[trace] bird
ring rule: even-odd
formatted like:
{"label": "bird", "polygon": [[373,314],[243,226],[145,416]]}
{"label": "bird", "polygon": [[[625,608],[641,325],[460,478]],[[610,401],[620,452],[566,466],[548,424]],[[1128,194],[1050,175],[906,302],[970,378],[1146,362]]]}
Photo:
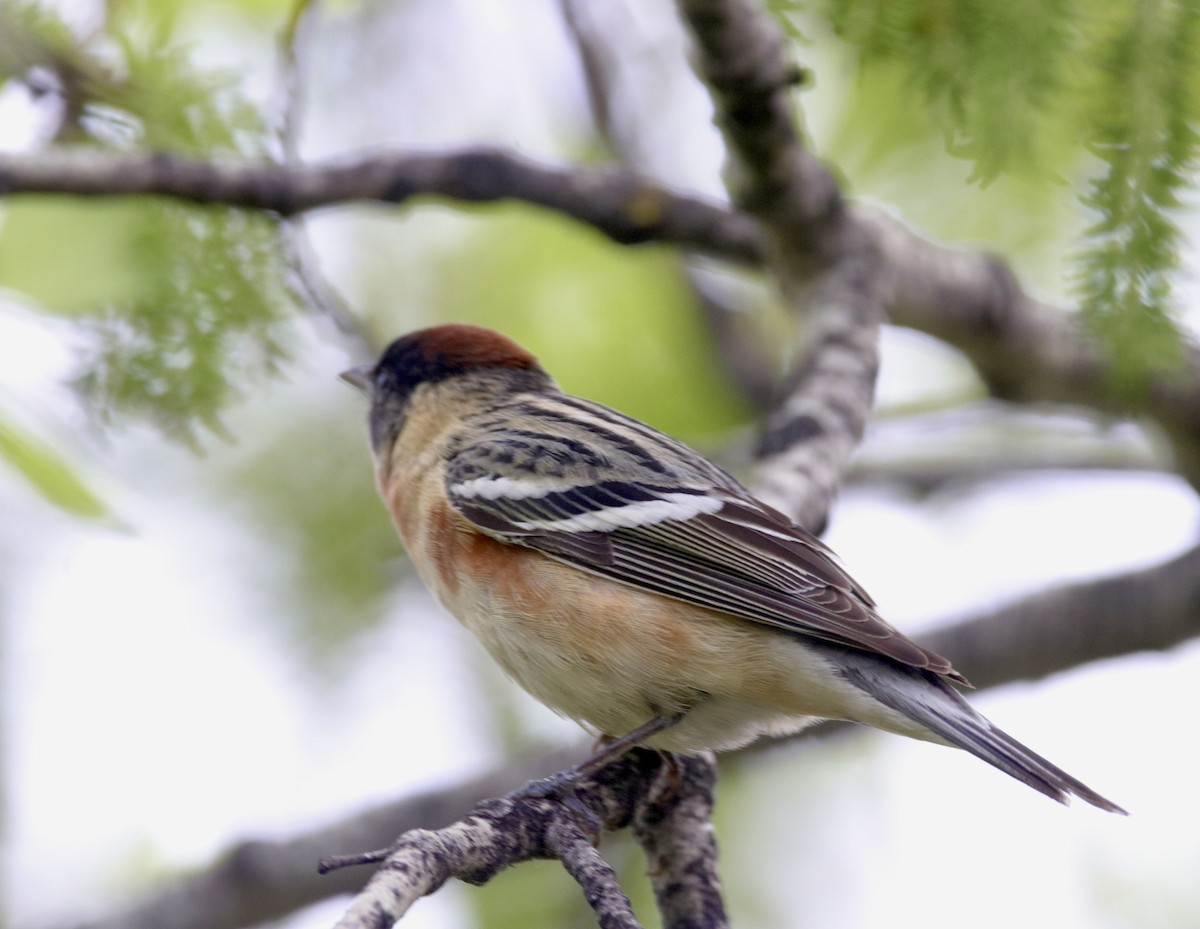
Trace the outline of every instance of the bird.
{"label": "bird", "polygon": [[417,574],[442,605],[470,631],[507,675],[537,700],[610,743],[605,759],[634,745],[681,754],[736,749],[763,735],[785,736],[821,720],[844,720],[966,751],[1063,804],[1075,796],[1107,812],[1126,811],[1005,733],[973,708],[958,691],[969,684],[947,659],[904,636],[880,617],[874,602],[818,537],[764,502],[726,471],[662,431],[601,404],[564,393],[531,352],[496,331],[455,322],[417,330],[393,340],[374,365],[353,368],[341,376],[369,397],[369,433],[377,486]]}

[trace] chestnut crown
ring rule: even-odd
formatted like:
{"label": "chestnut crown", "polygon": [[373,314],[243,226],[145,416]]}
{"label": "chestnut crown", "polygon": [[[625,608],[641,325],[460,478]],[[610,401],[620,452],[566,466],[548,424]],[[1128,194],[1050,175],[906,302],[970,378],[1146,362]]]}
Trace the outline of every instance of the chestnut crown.
{"label": "chestnut crown", "polygon": [[411,395],[419,387],[477,371],[494,370],[508,373],[514,382],[513,387],[546,387],[552,383],[534,355],[504,335],[485,328],[463,324],[446,324],[409,333],[392,342],[374,367],[347,371],[342,377],[367,392],[371,400],[370,420],[372,445],[377,450],[393,441],[402,426]]}

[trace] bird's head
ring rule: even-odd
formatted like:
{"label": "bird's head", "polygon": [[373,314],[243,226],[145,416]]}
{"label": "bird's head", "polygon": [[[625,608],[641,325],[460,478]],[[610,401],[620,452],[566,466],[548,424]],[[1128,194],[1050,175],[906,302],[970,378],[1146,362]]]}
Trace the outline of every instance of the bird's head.
{"label": "bird's head", "polygon": [[372,445],[376,452],[391,445],[403,426],[414,397],[425,389],[448,382],[490,393],[549,387],[553,383],[533,354],[502,334],[485,328],[462,324],[448,324],[415,331],[392,341],[376,365],[352,368],[342,373],[341,378],[364,393],[371,401],[370,423]]}

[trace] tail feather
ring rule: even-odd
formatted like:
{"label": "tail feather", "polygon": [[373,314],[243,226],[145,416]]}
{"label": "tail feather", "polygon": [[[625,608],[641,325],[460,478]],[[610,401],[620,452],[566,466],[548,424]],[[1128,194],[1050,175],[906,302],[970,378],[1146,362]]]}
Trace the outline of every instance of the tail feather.
{"label": "tail feather", "polygon": [[847,652],[842,671],[848,680],[884,705],[910,719],[937,737],[972,754],[1038,791],[1064,804],[1074,795],[1099,809],[1126,815],[1126,811],[1036,753],[997,727],[971,707],[944,679],[930,672],[883,662],[875,656]]}

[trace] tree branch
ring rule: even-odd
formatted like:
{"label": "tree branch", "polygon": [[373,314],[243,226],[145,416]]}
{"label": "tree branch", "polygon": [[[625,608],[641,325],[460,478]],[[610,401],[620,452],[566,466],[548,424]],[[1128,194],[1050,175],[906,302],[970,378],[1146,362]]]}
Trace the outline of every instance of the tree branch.
{"label": "tree branch", "polygon": [[905,412],[892,421],[877,421],[845,474],[845,484],[885,484],[898,486],[920,496],[948,486],[980,483],[1016,474],[1043,471],[1107,471],[1170,472],[1172,464],[1168,450],[1135,428],[1115,430],[1087,415],[1048,415],[1046,411],[1029,413],[992,400],[922,413]]}
{"label": "tree branch", "polygon": [[756,0],[677,0],[678,8],[696,43],[695,70],[713,94],[717,122],[728,147],[727,183],[738,207],[762,220],[768,235],[768,246],[804,260],[810,269],[841,258],[836,235],[845,210],[840,190],[829,170],[803,146],[794,123],[789,90],[803,81],[803,71],[788,59],[786,40],[771,15]]}
{"label": "tree branch", "polygon": [[750,263],[758,258],[760,242],[756,223],[713,202],[676,195],[621,168],[560,168],[547,166],[513,153],[489,147],[472,147],[439,153],[384,153],[311,165],[287,166],[216,160],[204,161],[164,154],[113,154],[90,150],[50,150],[31,155],[0,155],[0,196],[22,193],[55,193],[94,197],[148,194],[162,194],[197,203],[263,209],[286,217],[332,205],[361,201],[402,204],[417,196],[439,196],[472,203],[518,200],[559,211],[592,226],[618,243],[668,242]]}
{"label": "tree branch", "polygon": [[1113,363],[1081,323],[1079,314],[1039,302],[1023,292],[1011,268],[991,255],[939,246],[922,238],[891,215],[865,209],[856,210],[856,221],[877,241],[889,292],[888,305],[892,322],[929,333],[961,349],[977,368],[993,396],[1016,402],[1053,402],[1075,404],[1110,413],[1152,417],[1172,439],[1179,471],[1193,487],[1200,489],[1200,346],[1184,335],[1180,368],[1153,376],[1142,394],[1122,390],[1113,376]]}
{"label": "tree branch", "polygon": [[[670,146],[664,145],[662,113],[674,103],[667,87],[674,87],[672,64],[662,60],[675,49],[664,49],[658,30],[646,24],[646,9],[635,6],[640,0],[559,0],[559,8],[581,64],[595,128],[622,165],[635,172],[659,178],[675,176],[680,149],[673,135]],[[778,400],[780,365],[755,325],[750,293],[760,288],[719,286],[718,271],[700,261],[695,253],[681,250],[678,259],[679,268],[710,334],[712,350],[728,379],[756,410],[766,413]],[[647,95],[643,89],[652,83],[659,88],[657,95]]]}
{"label": "tree branch", "polygon": [[[598,827],[612,832],[629,824],[634,812],[651,800],[663,766],[662,756],[652,751],[634,750],[582,781],[571,792],[572,803],[524,796],[485,800],[458,822],[437,831],[416,830],[405,833],[385,854],[383,862],[336,929],[376,929],[393,925],[419,897],[435,892],[451,876],[480,886],[511,865],[537,858],[557,858],[581,886],[603,929],[641,929],[612,869],[600,856],[581,828],[584,817],[595,817]],[[715,773],[710,755],[689,760],[690,779],[680,779],[674,801],[693,809],[710,809]],[[341,867],[345,862],[335,861],[323,867]],[[693,790],[703,795],[695,801],[689,797]]]}
{"label": "tree branch", "polygon": [[953,657],[954,664],[979,688],[1020,680],[1035,680],[1082,664],[1143,651],[1164,651],[1200,635],[1200,547],[1193,548],[1163,564],[1094,580],[1055,588],[921,636],[922,645]]}
{"label": "tree branch", "polygon": [[789,92],[803,74],[786,56],[787,42],[772,17],[756,0],[677,0],[678,8],[696,43],[696,70],[713,95],[716,117],[729,151],[727,179],[734,201],[763,224],[765,258],[802,330],[801,355],[785,383],[781,400],[767,418],[757,453],[756,484],[761,497],[815,531],[821,531],[846,462],[861,439],[871,409],[878,366],[878,336],[884,312],[874,244],[850,219],[832,173],[802,145],[793,120]]}
{"label": "tree branch", "polygon": [[[350,344],[355,355],[364,360],[376,358],[385,346],[376,344],[369,329],[351,309],[342,295],[320,269],[319,260],[309,237],[303,213],[284,218],[278,229],[279,244],[287,271],[286,282],[296,300],[303,306],[327,319]],[[304,101],[304,66],[306,41],[317,5],[316,0],[299,0],[291,10],[288,21],[279,38],[279,62],[276,92],[279,98],[276,120],[276,139],[283,164],[291,169],[301,164],[300,149],[301,114]]]}
{"label": "tree branch", "polygon": [[315,868],[322,855],[385,846],[402,833],[414,829],[431,829],[459,819],[482,797],[501,795],[532,779],[575,764],[583,750],[577,744],[532,760],[512,763],[456,785],[411,796],[345,817],[338,822],[281,840],[251,840],[238,843],[197,873],[180,879],[123,910],[77,924],[72,929],[235,929],[276,919],[305,906],[336,895],[360,891],[367,879],[360,871],[342,870],[319,879]]}
{"label": "tree branch", "polygon": [[640,807],[633,823],[634,832],[647,857],[649,876],[666,929],[724,929],[728,923],[721,892],[720,880],[716,868],[717,854],[715,836],[711,820],[716,779],[716,767],[711,755],[677,757],[679,793],[669,804],[651,800]]}

